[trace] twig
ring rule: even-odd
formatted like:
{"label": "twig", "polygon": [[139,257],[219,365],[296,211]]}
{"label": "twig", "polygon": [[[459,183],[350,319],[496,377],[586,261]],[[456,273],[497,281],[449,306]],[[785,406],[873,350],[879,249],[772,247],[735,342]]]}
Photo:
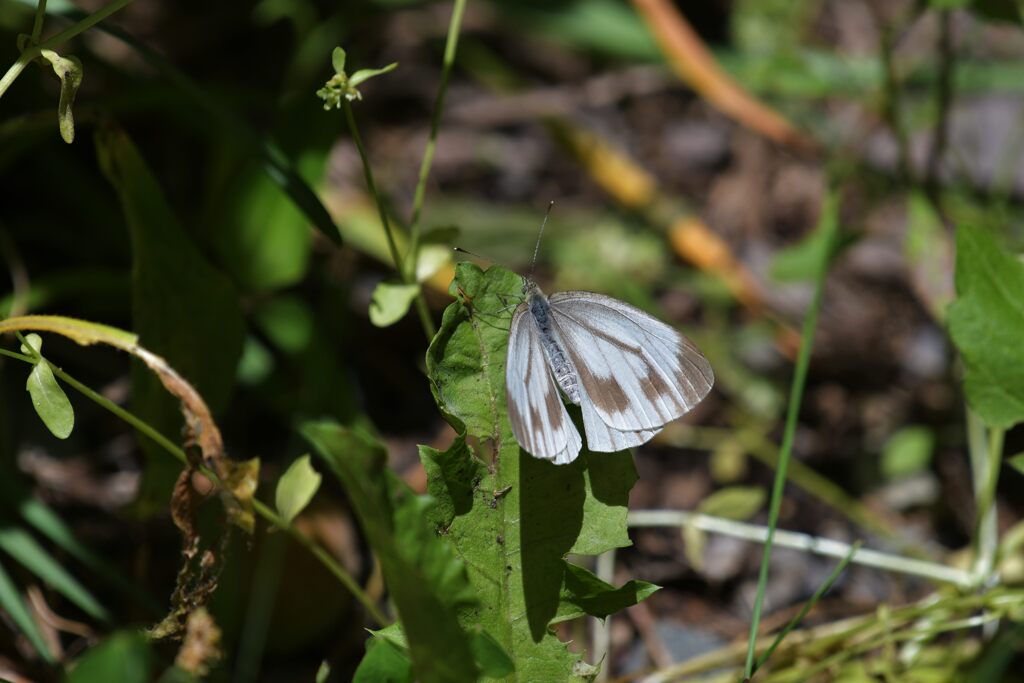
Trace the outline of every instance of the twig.
{"label": "twig", "polygon": [[[695,512],[672,510],[638,510],[629,512],[628,525],[637,527],[652,526],[683,527],[689,525],[706,532],[720,534],[749,541],[765,543],[770,533],[767,527],[745,523]],[[970,572],[939,563],[900,556],[869,549],[861,548],[852,555],[851,563],[915,576],[964,588],[973,584]],[[843,542],[792,531],[776,530],[773,537],[773,543],[778,546],[799,550],[826,557],[841,559],[849,553],[852,546]]]}

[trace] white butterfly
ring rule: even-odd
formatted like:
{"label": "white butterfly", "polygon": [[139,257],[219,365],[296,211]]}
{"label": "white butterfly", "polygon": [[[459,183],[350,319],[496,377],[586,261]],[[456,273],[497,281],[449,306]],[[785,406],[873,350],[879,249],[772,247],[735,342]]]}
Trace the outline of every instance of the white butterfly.
{"label": "white butterfly", "polygon": [[525,278],[523,292],[528,299],[517,307],[511,323],[506,369],[507,404],[513,432],[521,447],[536,457],[567,465],[577,458],[583,443],[558,393],[581,408],[588,446],[591,451],[614,452],[648,442],[669,422],[692,410],[709,392],[715,379],[710,364],[695,345],[671,327],[636,308],[618,300],[591,292],[565,292],[546,297],[532,281]]}

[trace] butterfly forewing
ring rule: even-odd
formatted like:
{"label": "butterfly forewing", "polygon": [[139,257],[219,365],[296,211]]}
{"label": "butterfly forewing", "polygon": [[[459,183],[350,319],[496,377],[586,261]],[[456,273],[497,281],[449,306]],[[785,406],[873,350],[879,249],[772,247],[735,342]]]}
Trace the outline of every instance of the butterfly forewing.
{"label": "butterfly forewing", "polygon": [[[587,399],[584,403],[584,418],[589,447],[593,450],[606,450],[598,446],[598,441],[620,448],[645,442],[666,424],[688,412],[710,391],[714,378],[710,364],[695,346],[672,328],[638,309],[615,299],[590,292],[566,292],[552,295],[549,300],[554,328],[575,368]],[[610,431],[606,434],[587,413],[587,403]]]}
{"label": "butterfly forewing", "polygon": [[522,304],[516,310],[511,324],[506,369],[506,388],[509,417],[513,433],[520,445],[534,456],[563,464],[571,462],[577,457],[582,446],[581,437],[573,424],[559,395],[540,341],[537,329],[526,304]]}

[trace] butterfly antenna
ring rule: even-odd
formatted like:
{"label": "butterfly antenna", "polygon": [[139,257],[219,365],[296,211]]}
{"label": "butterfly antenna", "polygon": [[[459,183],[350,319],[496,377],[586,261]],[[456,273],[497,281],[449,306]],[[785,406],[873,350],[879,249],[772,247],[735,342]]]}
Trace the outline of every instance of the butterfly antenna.
{"label": "butterfly antenna", "polygon": [[554,200],[550,201],[544,216],[538,235],[529,273],[529,279],[532,279],[538,255],[542,237],[545,227],[554,205]]}
{"label": "butterfly antenna", "polygon": [[465,249],[458,246],[454,246],[452,250],[458,253],[463,253],[473,257],[481,259],[492,263],[495,261],[490,258]]}

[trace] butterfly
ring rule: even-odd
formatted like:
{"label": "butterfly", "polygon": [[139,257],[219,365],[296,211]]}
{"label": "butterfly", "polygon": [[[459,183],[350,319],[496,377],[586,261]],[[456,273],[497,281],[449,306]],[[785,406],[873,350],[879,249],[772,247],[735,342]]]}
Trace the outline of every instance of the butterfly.
{"label": "butterfly", "polygon": [[578,456],[583,443],[561,398],[581,407],[587,442],[590,451],[613,452],[647,443],[667,424],[693,409],[709,393],[714,381],[713,368],[696,346],[673,328],[637,308],[613,298],[585,291],[561,292],[548,297],[527,277],[522,290],[526,300],[518,305],[512,317],[506,365],[506,387],[508,411],[513,434],[522,448],[534,456],[561,464],[572,463]]}

